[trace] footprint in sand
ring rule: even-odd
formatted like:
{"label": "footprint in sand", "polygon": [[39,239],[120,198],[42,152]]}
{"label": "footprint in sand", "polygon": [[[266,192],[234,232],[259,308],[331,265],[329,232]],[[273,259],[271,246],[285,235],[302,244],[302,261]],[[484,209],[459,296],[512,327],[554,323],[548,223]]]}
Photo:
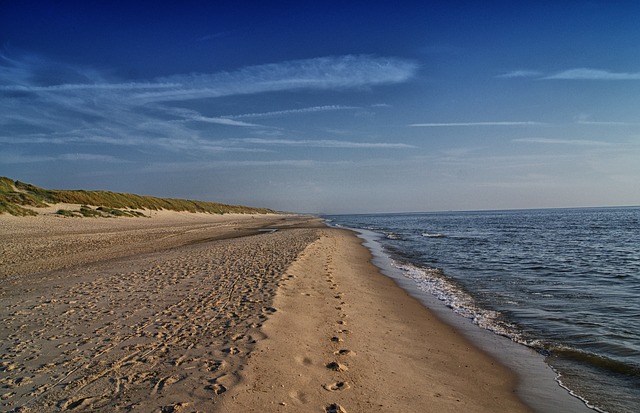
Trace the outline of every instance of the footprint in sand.
{"label": "footprint in sand", "polygon": [[233,383],[233,379],[231,375],[223,374],[219,376],[209,380],[208,381],[209,384],[204,387],[207,390],[212,391],[216,395],[220,395],[226,392]]}
{"label": "footprint in sand", "polygon": [[325,407],[325,412],[328,413],[347,413],[346,411],[341,405],[337,404],[333,403],[335,404],[331,404]]}
{"label": "footprint in sand", "polygon": [[177,375],[173,375],[171,376],[165,377],[159,380],[154,387],[151,394],[155,394],[160,392],[166,387],[175,383],[185,378]]}
{"label": "footprint in sand", "polygon": [[348,370],[348,367],[338,362],[334,361],[329,363],[325,366],[329,369],[339,372],[343,372]]}
{"label": "footprint in sand", "polygon": [[214,394],[219,395],[225,392],[226,392],[227,388],[223,385],[218,383],[213,383],[213,384],[206,386],[205,389],[210,390],[214,393]]}
{"label": "footprint in sand", "polygon": [[182,411],[188,407],[189,403],[184,402],[186,403],[176,403],[171,405],[165,406],[164,406],[160,409],[161,413],[174,413]]}
{"label": "footprint in sand", "polygon": [[75,409],[84,410],[91,410],[95,407],[97,402],[103,400],[103,398],[95,397],[84,397],[80,398],[70,399],[63,403],[60,407],[64,410],[77,410]]}
{"label": "footprint in sand", "polygon": [[328,391],[340,391],[345,390],[350,388],[349,384],[345,382],[335,382],[335,383],[323,385],[323,388]]}
{"label": "footprint in sand", "polygon": [[334,351],[334,355],[347,356],[355,356],[356,353],[354,351],[346,349],[342,349],[335,352]]}
{"label": "footprint in sand", "polygon": [[214,372],[220,370],[221,368],[225,368],[225,362],[221,360],[204,360],[202,363],[203,369],[204,371],[209,372]]}

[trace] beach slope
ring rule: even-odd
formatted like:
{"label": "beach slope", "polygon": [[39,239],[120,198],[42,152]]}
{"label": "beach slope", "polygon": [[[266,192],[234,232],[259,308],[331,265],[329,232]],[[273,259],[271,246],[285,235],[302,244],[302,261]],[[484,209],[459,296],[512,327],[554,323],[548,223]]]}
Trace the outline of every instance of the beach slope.
{"label": "beach slope", "polygon": [[311,244],[287,271],[274,301],[275,312],[261,329],[267,338],[260,341],[242,374],[242,381],[221,398],[217,411],[278,412],[292,411],[357,412],[391,411],[404,412],[521,412],[530,411],[514,395],[514,376],[497,362],[475,348],[450,327],[439,320],[370,264],[371,255],[351,232],[337,229],[321,230],[320,239]]}

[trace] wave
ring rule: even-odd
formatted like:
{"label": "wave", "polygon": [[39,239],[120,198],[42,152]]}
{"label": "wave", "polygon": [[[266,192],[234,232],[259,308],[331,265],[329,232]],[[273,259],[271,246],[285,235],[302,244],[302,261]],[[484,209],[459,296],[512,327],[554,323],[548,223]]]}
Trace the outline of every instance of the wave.
{"label": "wave", "polygon": [[422,234],[423,237],[432,238],[445,238],[446,236],[446,235],[439,233],[426,233],[426,232]]}
{"label": "wave", "polygon": [[397,268],[403,273],[405,277],[412,279],[416,284],[417,288],[432,295],[442,302],[456,313],[471,320],[474,324],[498,334],[509,338],[515,341],[523,342],[515,326],[503,320],[502,314],[500,312],[483,308],[476,303],[472,296],[467,293],[450,279],[445,276],[440,269],[425,267],[419,267],[406,263],[401,263],[392,259],[392,265]]}
{"label": "wave", "polygon": [[385,232],[385,235],[387,239],[394,240],[401,240],[402,238],[400,235],[393,232],[387,231],[389,232]]}
{"label": "wave", "polygon": [[640,378],[640,366],[627,363],[604,356],[565,346],[552,346],[549,348],[550,354],[554,357],[559,357],[573,360],[610,372],[636,378]]}

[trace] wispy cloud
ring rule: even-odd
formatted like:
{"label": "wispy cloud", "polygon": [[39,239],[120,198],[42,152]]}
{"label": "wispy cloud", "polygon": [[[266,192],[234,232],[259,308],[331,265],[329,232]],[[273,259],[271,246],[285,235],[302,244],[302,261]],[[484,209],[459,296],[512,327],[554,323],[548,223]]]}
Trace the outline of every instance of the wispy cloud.
{"label": "wispy cloud", "polygon": [[496,76],[499,78],[513,78],[534,77],[538,77],[544,74],[541,74],[543,73],[537,71],[531,70],[517,70]]}
{"label": "wispy cloud", "polygon": [[182,86],[178,83],[160,83],[156,82],[150,83],[133,83],[98,83],[76,84],[63,84],[47,86],[17,85],[0,85],[0,91],[29,92],[57,92],[90,90],[107,91],[105,90],[122,91],[134,91],[152,89],[173,89]]}
{"label": "wispy cloud", "polygon": [[361,107],[337,105],[326,105],[322,106],[318,106],[296,109],[255,113],[251,113],[221,116],[221,118],[233,119],[238,118],[264,118],[285,116],[320,112],[361,109],[359,108]]}
{"label": "wispy cloud", "polygon": [[108,155],[88,153],[69,153],[65,154],[57,155],[57,159],[67,161],[77,161],[100,162],[105,162],[114,163],[125,162],[125,161],[116,157]]}
{"label": "wispy cloud", "polygon": [[247,138],[249,139],[243,139],[244,142],[248,142],[256,144],[267,145],[294,146],[310,147],[329,148],[371,149],[402,149],[415,148],[415,146],[402,143],[388,143],[366,142],[356,142],[333,140],[302,140],[280,139]]}
{"label": "wispy cloud", "polygon": [[614,126],[623,126],[640,125],[640,123],[636,122],[631,122],[609,121],[594,121],[580,120],[575,123],[586,125],[593,125]]}
{"label": "wispy cloud", "polygon": [[0,156],[0,163],[7,164],[19,164],[34,163],[58,161],[80,161],[106,163],[127,163],[128,161],[109,155],[89,153],[69,153],[54,155],[27,155],[20,153],[2,153]]}
{"label": "wispy cloud", "polygon": [[158,102],[174,100],[186,100],[299,89],[334,89],[355,88],[404,82],[413,77],[419,67],[416,63],[405,59],[376,57],[359,55],[346,55],[348,56],[325,57],[251,66],[228,72],[180,74],[158,78],[145,82],[106,82],[102,79],[89,79],[84,83],[33,84],[28,69],[34,69],[32,61],[26,68],[22,63],[2,57],[0,61],[4,65],[0,78],[0,90],[19,92],[66,92],[95,90],[100,91],[128,92],[127,97],[147,102]]}
{"label": "wispy cloud", "polygon": [[339,165],[349,164],[349,162],[343,161],[325,162],[307,159],[283,159],[281,160],[269,160],[265,161],[247,160],[234,160],[210,162],[208,161],[171,162],[153,163],[142,167],[141,171],[145,172],[160,173],[169,173],[191,171],[199,171],[234,168],[264,168],[285,167],[302,168],[329,167]]}
{"label": "wispy cloud", "polygon": [[614,121],[592,120],[592,119],[590,114],[582,113],[575,116],[575,123],[579,125],[609,126],[635,126],[640,125],[640,122],[618,121]]}
{"label": "wispy cloud", "polygon": [[640,80],[640,72],[633,73],[615,72],[605,70],[585,68],[578,68],[562,71],[545,77],[542,79],[551,80]]}
{"label": "wispy cloud", "polygon": [[139,93],[134,98],[147,102],[156,102],[199,99],[301,89],[348,89],[404,82],[413,77],[419,67],[415,62],[403,59],[348,55],[337,57],[326,57],[245,67],[236,71],[205,74],[176,75],[155,79],[160,85],[175,84],[181,85],[172,89],[162,87],[162,90]]}
{"label": "wispy cloud", "polygon": [[585,68],[573,68],[549,74],[534,70],[516,70],[495,76],[498,78],[534,78],[538,80],[619,80],[640,80],[640,72],[617,72],[603,69]]}
{"label": "wispy cloud", "polygon": [[169,122],[176,123],[198,122],[216,124],[229,126],[252,127],[265,127],[265,126],[231,119],[224,117],[215,117],[205,116],[195,110],[191,109],[163,106],[155,106],[153,109],[168,116],[176,119]]}
{"label": "wispy cloud", "polygon": [[[244,67],[234,71],[196,74],[181,74],[132,82],[114,79],[105,72],[52,62],[33,56],[14,59],[0,54],[0,122],[3,132],[0,144],[17,145],[82,145],[85,152],[92,145],[112,145],[136,147],[145,152],[155,149],[197,155],[222,152],[268,152],[263,143],[233,140],[226,142],[219,136],[226,131],[218,126],[252,128],[251,133],[268,134],[275,129],[241,120],[245,118],[262,118],[328,111],[353,110],[357,107],[332,105],[228,116],[208,115],[196,110],[184,108],[189,100],[282,91],[311,90],[342,90],[405,82],[414,76],[418,68],[415,62],[403,59],[357,55],[325,57]],[[382,144],[345,143],[316,141],[317,146],[363,148],[386,147]],[[82,159],[70,155],[65,160]],[[390,144],[389,148],[402,146]]]}
{"label": "wispy cloud", "polygon": [[457,127],[480,126],[528,126],[543,125],[543,123],[531,121],[489,121],[487,122],[462,122],[440,123],[421,123],[411,124],[408,126],[415,127]]}
{"label": "wispy cloud", "polygon": [[537,138],[521,138],[517,139],[513,139],[512,142],[534,144],[541,144],[564,145],[587,146],[611,146],[611,143],[603,141],[590,140],[574,139],[559,139]]}
{"label": "wispy cloud", "polygon": [[188,120],[194,121],[224,125],[230,126],[253,127],[261,127],[261,125],[254,124],[235,120],[226,118],[217,117],[195,116]]}

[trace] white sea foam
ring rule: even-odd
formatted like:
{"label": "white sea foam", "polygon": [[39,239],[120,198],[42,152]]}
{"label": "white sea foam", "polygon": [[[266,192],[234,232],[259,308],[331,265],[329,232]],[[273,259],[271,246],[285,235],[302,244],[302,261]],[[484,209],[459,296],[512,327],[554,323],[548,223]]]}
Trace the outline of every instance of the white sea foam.
{"label": "white sea foam", "polygon": [[447,237],[443,234],[439,233],[426,233],[426,232],[422,234],[423,237],[432,238],[442,238]]}
{"label": "white sea foam", "polygon": [[401,236],[393,232],[385,232],[386,237],[387,239],[396,240],[400,240],[401,238]]}
{"label": "white sea foam", "polygon": [[503,321],[500,316],[500,312],[481,308],[470,295],[443,275],[441,271],[435,268],[419,267],[409,264],[401,263],[393,260],[392,265],[402,271],[405,277],[413,280],[416,284],[417,288],[434,296],[458,314],[473,321],[474,324],[500,335],[508,337],[515,341],[521,341],[515,327]]}

